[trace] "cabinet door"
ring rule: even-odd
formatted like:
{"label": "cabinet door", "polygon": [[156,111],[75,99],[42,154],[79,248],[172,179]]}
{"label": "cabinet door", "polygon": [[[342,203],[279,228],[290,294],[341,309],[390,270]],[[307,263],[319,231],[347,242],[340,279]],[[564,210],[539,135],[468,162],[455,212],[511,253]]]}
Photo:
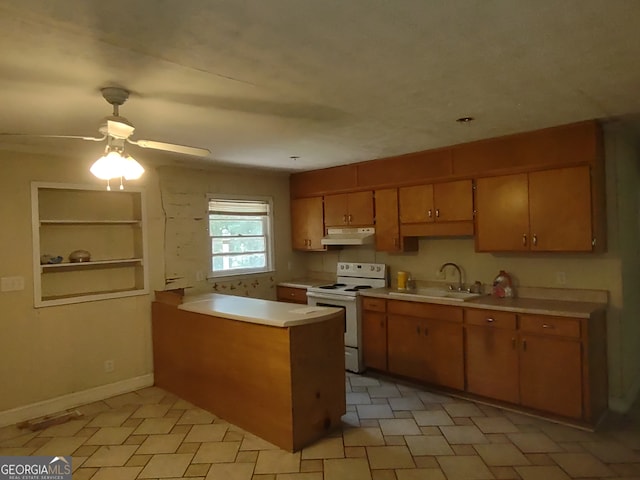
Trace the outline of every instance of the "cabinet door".
{"label": "cabinet door", "polygon": [[325,226],[344,226],[348,224],[348,194],[338,194],[334,195],[328,195],[324,197],[325,221]]}
{"label": "cabinet door", "polygon": [[394,188],[390,189],[375,190],[375,217],[376,235],[375,242],[377,251],[387,251],[394,252],[400,250],[400,236],[398,210],[398,190]]}
{"label": "cabinet door", "polygon": [[435,218],[435,212],[433,192],[433,185],[420,185],[416,186],[404,187],[399,188],[399,198],[400,220],[402,224],[418,223],[433,222]]}
{"label": "cabinet door", "polygon": [[388,315],[387,333],[388,337],[388,370],[393,373],[404,376],[416,379],[424,379],[424,346],[425,346],[423,321],[417,318],[397,315]]}
{"label": "cabinet door", "polygon": [[519,403],[518,358],[516,331],[488,326],[467,325],[466,330],[466,361],[467,391],[479,395],[512,403]]}
{"label": "cabinet door", "polygon": [[522,335],[521,341],[520,364],[520,388],[521,404],[528,407],[568,417],[577,418],[582,418],[582,376],[581,345],[579,341],[554,337],[531,335]]}
{"label": "cabinet door", "polygon": [[464,365],[463,342],[463,329],[461,324],[437,319],[426,319],[422,333],[425,339],[424,349],[425,361],[421,378],[431,383],[460,390],[464,390]]}
{"label": "cabinet door", "polygon": [[479,178],[476,182],[475,201],[476,208],[475,229],[476,251],[529,251],[529,217],[528,180],[526,174],[518,174],[504,176]]}
{"label": "cabinet door", "polygon": [[589,166],[574,167],[529,173],[529,195],[531,250],[536,251],[592,251],[592,234],[591,183]]}
{"label": "cabinet door", "polygon": [[291,215],[292,245],[293,249],[304,250],[323,250],[324,248],[320,242],[324,234],[323,215],[323,206],[322,197],[312,197],[308,198],[293,199],[291,203]]}
{"label": "cabinet door", "polygon": [[362,321],[363,353],[364,362],[365,366],[383,371],[387,371],[387,329],[386,314],[379,312],[364,311]]}
{"label": "cabinet door", "polygon": [[347,220],[350,225],[361,226],[373,225],[374,221],[373,202],[373,191],[362,191],[348,194],[348,203]]}
{"label": "cabinet door", "polygon": [[469,221],[473,220],[473,189],[471,180],[462,180],[462,181],[439,183],[433,185],[433,190],[436,221]]}

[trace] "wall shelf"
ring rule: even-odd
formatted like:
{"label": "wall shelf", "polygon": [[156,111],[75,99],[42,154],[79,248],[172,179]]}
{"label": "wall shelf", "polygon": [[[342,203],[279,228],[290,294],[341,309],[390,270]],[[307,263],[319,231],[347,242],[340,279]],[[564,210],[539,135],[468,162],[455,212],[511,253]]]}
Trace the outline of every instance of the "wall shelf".
{"label": "wall shelf", "polygon": [[[34,307],[43,307],[148,294],[148,283],[145,198],[143,189],[128,188],[124,191],[108,192],[99,187],[82,185],[32,182],[32,211],[34,290]],[[70,252],[81,249],[89,251],[94,260],[87,262],[68,262]],[[65,261],[55,264],[40,264],[41,255],[61,256]]]}

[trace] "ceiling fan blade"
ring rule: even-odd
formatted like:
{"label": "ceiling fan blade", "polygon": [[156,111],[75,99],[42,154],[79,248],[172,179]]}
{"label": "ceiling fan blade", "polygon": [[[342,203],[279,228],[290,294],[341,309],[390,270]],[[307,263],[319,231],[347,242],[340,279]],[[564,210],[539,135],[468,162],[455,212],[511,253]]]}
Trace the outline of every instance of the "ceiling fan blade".
{"label": "ceiling fan blade", "polygon": [[127,139],[128,142],[141,147],[167,151],[189,155],[194,156],[205,157],[212,153],[209,149],[194,147],[148,140],[133,140]]}
{"label": "ceiling fan blade", "polygon": [[0,133],[0,136],[30,137],[41,138],[50,138],[73,139],[79,139],[91,141],[96,141],[96,142],[105,140],[107,136],[99,137],[78,136],[66,135],[51,135],[33,134],[11,133],[6,133],[2,132],[4,133]]}

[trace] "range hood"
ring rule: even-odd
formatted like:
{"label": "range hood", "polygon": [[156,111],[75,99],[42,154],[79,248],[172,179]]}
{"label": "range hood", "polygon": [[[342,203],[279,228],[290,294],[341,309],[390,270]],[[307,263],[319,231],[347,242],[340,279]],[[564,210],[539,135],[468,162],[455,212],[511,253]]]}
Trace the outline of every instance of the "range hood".
{"label": "range hood", "polygon": [[321,244],[329,246],[334,245],[363,245],[372,244],[374,240],[375,229],[371,227],[366,228],[327,228],[327,235],[321,239]]}

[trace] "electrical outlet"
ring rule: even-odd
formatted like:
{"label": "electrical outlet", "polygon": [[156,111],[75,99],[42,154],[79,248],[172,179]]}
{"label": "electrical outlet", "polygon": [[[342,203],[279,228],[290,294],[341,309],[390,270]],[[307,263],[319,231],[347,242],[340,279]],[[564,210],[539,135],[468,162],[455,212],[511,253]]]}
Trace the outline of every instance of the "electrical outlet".
{"label": "electrical outlet", "polygon": [[24,277],[20,276],[16,276],[12,277],[2,277],[0,281],[0,291],[4,292],[15,291],[19,291],[24,290]]}
{"label": "electrical outlet", "polygon": [[114,362],[114,360],[106,360],[104,363],[104,370],[106,373],[110,373],[114,371],[115,367]]}
{"label": "electrical outlet", "polygon": [[565,285],[566,283],[566,276],[565,272],[559,271],[560,272],[556,272],[556,284],[559,285]]}

